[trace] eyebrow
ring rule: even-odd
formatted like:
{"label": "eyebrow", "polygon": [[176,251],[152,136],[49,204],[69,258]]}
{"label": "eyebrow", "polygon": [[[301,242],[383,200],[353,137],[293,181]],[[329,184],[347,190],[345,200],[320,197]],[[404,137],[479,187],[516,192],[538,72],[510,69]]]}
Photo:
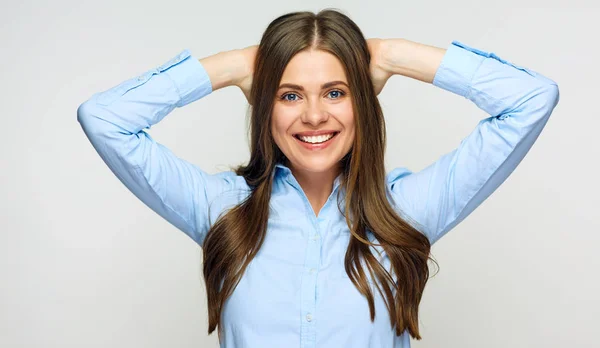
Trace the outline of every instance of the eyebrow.
{"label": "eyebrow", "polygon": [[[285,83],[285,84],[280,85],[278,89],[285,88],[289,88],[301,91],[305,91],[303,87],[299,85],[289,83]],[[345,82],[341,81],[337,80],[339,81],[333,81],[325,83],[321,85],[321,89],[325,89],[339,84],[342,84],[349,88],[349,87]]]}

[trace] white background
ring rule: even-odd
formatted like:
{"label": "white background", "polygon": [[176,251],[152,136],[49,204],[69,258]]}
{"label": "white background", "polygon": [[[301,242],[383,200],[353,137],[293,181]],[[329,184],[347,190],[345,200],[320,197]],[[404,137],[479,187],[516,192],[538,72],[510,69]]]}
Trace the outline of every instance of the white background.
{"label": "white background", "polygon": [[[421,305],[422,341],[413,341],[413,347],[504,347],[596,347],[600,310],[600,274],[599,170],[600,90],[598,83],[600,12],[598,2],[530,1],[320,1],[105,1],[2,1],[0,40],[1,112],[0,139],[0,347],[218,347],[216,333],[207,336],[207,314],[199,246],[144,205],[121,184],[95,152],[76,120],[76,108],[93,94],[162,64],[187,47],[196,58],[258,43],[268,23],[285,12],[339,7],[359,25],[366,37],[400,37],[445,48],[455,39],[541,73],[557,82],[562,97],[534,147],[504,184],[464,221],[435,244],[432,251],[442,270],[429,281]],[[458,145],[486,114],[471,102],[429,84],[394,75],[380,95],[388,127],[387,170],[401,165],[418,171]],[[175,110],[151,130],[153,137],[179,155],[212,173],[246,161],[249,155],[245,124],[246,101],[239,89],[230,86],[184,108]]]}

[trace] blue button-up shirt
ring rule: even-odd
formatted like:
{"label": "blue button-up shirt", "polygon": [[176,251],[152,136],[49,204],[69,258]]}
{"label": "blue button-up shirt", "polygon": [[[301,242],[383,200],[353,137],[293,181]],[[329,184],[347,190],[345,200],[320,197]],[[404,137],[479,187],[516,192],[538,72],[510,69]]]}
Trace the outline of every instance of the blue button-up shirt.
{"label": "blue button-up shirt", "polygon": [[[397,337],[390,325],[389,314],[380,294],[374,289],[376,313],[375,321],[371,323],[367,301],[354,286],[345,272],[343,262],[350,234],[344,218],[337,209],[338,176],[329,198],[317,216],[289,168],[279,164],[276,168],[266,239],[232,295],[225,304],[222,315],[223,337],[220,347],[303,347],[410,347],[408,331]],[[559,98],[558,86],[555,82],[530,69],[518,66],[497,56],[454,41],[449,46],[433,81],[434,85],[470,100],[488,114],[458,146],[424,169],[415,173],[402,166],[389,172],[386,179],[395,208],[434,243],[469,215],[506,179],[524,157],[544,127]],[[196,101],[212,92],[209,76],[197,58],[186,49],[169,61],[104,91],[93,95],[77,109],[77,118],[96,151],[120,181],[145,204],[201,246],[209,228],[223,211],[241,202],[251,192],[244,179],[230,171],[210,174],[174,154],[144,131],[160,121],[174,109]],[[378,258],[390,271],[389,260],[384,253]]]}

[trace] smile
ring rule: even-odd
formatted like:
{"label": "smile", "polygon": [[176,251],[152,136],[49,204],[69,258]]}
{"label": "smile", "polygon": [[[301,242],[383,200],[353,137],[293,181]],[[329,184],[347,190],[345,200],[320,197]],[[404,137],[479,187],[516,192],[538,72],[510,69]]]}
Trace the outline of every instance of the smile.
{"label": "smile", "polygon": [[340,132],[332,132],[334,133],[320,135],[316,136],[306,136],[296,135],[295,137],[303,142],[313,144],[318,144],[323,143],[329,140],[339,133]]}
{"label": "smile", "polygon": [[316,136],[305,136],[295,135],[293,136],[301,147],[305,148],[305,149],[314,151],[317,150],[322,150],[326,148],[333,142],[337,139],[337,135],[341,132],[334,132],[329,134],[324,134]]}

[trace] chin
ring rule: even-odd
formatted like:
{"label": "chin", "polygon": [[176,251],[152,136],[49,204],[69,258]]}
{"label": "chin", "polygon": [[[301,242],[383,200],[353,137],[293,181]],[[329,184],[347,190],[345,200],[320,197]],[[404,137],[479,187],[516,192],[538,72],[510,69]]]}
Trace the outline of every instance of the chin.
{"label": "chin", "polygon": [[310,158],[303,158],[291,162],[296,164],[296,168],[313,173],[320,173],[325,172],[336,169],[341,159],[337,160],[326,159]]}

